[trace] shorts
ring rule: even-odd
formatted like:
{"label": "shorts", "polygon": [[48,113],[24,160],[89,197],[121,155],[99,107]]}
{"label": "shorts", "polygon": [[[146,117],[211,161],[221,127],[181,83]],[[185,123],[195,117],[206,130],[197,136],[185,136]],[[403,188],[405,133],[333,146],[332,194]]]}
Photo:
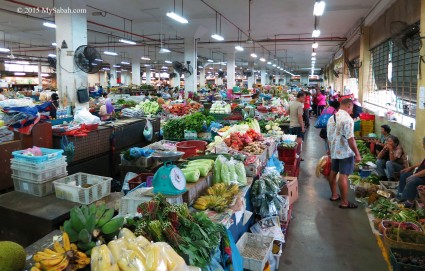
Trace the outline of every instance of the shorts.
{"label": "shorts", "polygon": [[344,159],[332,159],[331,166],[331,170],[338,173],[346,175],[351,175],[354,171],[354,165],[355,163],[354,156],[349,157]]}
{"label": "shorts", "polygon": [[292,135],[297,135],[298,138],[302,138],[303,141],[304,139],[304,133],[302,132],[302,128],[300,127],[292,127],[291,129],[290,127],[289,133]]}

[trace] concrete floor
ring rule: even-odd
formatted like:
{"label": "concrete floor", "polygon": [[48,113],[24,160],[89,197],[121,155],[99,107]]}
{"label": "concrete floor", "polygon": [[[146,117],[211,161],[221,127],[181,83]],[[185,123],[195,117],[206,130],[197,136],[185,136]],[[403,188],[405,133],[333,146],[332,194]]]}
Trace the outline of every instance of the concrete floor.
{"label": "concrete floor", "polygon": [[[319,130],[311,126],[307,132],[303,148],[303,157],[305,161],[301,163],[301,168],[299,178],[299,197],[293,208],[293,219],[290,223],[287,238],[287,244],[280,260],[279,271],[388,271],[389,268],[384,259],[375,237],[372,232],[363,206],[355,210],[346,210],[338,208],[338,203],[329,201],[330,193],[328,183],[323,177],[317,178],[314,173],[318,161],[325,151],[323,140],[318,136]],[[351,200],[354,200],[354,196],[351,192]]]}

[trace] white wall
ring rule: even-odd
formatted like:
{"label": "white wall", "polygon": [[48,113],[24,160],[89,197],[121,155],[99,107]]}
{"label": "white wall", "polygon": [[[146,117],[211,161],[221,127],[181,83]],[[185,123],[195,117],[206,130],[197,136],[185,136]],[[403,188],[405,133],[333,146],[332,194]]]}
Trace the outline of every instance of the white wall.
{"label": "white wall", "polygon": [[89,86],[94,86],[95,84],[99,84],[100,82],[100,73],[95,73],[97,74],[89,74],[88,77],[88,82]]}

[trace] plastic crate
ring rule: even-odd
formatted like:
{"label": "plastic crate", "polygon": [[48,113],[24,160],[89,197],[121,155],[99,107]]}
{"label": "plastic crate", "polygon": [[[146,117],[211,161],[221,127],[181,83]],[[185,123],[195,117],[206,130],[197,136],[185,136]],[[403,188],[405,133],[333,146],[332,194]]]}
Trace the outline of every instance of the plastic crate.
{"label": "plastic crate", "polygon": [[395,248],[391,248],[390,251],[390,258],[391,264],[393,268],[393,271],[425,271],[425,267],[416,266],[399,262],[395,259],[394,253],[398,253],[402,255],[407,257],[414,256],[425,256],[425,252],[423,251],[418,251],[403,249]]}
{"label": "plastic crate", "polygon": [[53,179],[42,182],[35,182],[17,177],[12,175],[14,186],[15,191],[33,195],[39,197],[43,197],[48,195],[53,194],[54,190]]}
{"label": "plastic crate", "polygon": [[48,170],[54,168],[59,164],[67,163],[66,162],[66,156],[62,156],[62,157],[55,160],[38,163],[23,161],[24,160],[11,159],[11,165],[16,167],[25,168],[26,171],[30,171],[36,173],[40,173],[46,170]]}
{"label": "plastic crate", "polygon": [[148,178],[148,177],[152,177],[153,179],[154,173],[140,173],[135,177],[131,179],[128,182],[130,191],[131,190],[132,190],[142,183],[146,182]]}
{"label": "plastic crate", "polygon": [[48,169],[40,172],[33,172],[31,169],[16,165],[11,165],[12,174],[16,177],[24,179],[33,181],[34,182],[43,182],[47,180],[55,179],[62,176],[66,175],[67,171],[66,172],[67,164],[65,163],[60,163],[62,164],[58,164],[55,168]]}
{"label": "plastic crate", "polygon": [[263,270],[271,252],[273,243],[273,238],[268,236],[250,233],[244,233],[237,243],[236,245],[240,253],[243,258],[243,268],[249,270],[258,271]]}
{"label": "plastic crate", "polygon": [[109,195],[111,190],[111,182],[112,178],[95,175],[92,175],[84,173],[78,173],[59,179],[53,182],[55,187],[56,197],[58,198],[67,200],[83,204],[89,204],[93,202],[101,199]]}
{"label": "plastic crate", "polygon": [[24,155],[22,154],[23,150],[17,151],[12,152],[12,154],[16,160],[24,161],[32,163],[37,163],[37,164],[58,159],[62,157],[63,150],[59,149],[55,149],[39,148],[42,152],[42,156],[30,156]]}
{"label": "plastic crate", "polygon": [[133,214],[137,214],[137,208],[139,204],[149,201],[152,197],[146,197],[145,195],[148,191],[153,190],[153,187],[145,188],[142,187],[130,192],[125,196],[121,198],[119,213],[121,215]]}

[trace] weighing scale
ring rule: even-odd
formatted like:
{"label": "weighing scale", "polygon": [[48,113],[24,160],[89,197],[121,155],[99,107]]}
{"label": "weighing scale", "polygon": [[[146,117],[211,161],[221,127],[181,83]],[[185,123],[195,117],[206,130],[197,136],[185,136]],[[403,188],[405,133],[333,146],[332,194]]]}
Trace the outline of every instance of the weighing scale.
{"label": "weighing scale", "polygon": [[164,165],[159,168],[155,174],[153,178],[153,193],[155,194],[160,193],[166,195],[179,195],[187,191],[186,186],[186,180],[184,175],[180,168],[179,168],[171,162],[178,160],[183,156],[184,152],[155,152],[151,157],[156,158],[164,162]]}

